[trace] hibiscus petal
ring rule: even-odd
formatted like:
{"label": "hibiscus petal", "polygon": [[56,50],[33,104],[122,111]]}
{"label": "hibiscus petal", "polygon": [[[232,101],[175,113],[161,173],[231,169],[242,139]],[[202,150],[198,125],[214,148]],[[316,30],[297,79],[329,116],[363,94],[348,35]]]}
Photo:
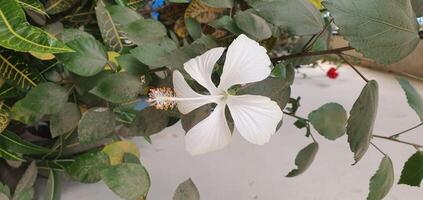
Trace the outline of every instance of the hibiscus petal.
{"label": "hibiscus petal", "polygon": [[213,112],[206,118],[189,130],[185,137],[185,141],[186,149],[189,153],[193,155],[197,155],[205,153],[212,151],[218,150],[226,146],[229,142],[231,137],[231,133],[225,117],[225,104],[218,104]]}
{"label": "hibiscus petal", "polygon": [[[183,76],[179,71],[175,70],[173,73],[173,83],[175,92],[177,97],[180,98],[185,98],[184,100],[178,101],[177,102],[177,106],[179,110],[182,114],[187,114],[193,110],[203,105],[215,102],[216,99],[217,98],[209,95],[203,95],[199,94],[192,90],[190,86],[188,85]],[[194,99],[197,98],[199,99]]]}
{"label": "hibiscus petal", "polygon": [[212,81],[211,78],[214,66],[224,52],[225,48],[220,47],[214,48],[209,50],[203,54],[194,58],[190,60],[184,64],[184,68],[189,75],[195,80],[209,91],[213,95],[220,93]]}
{"label": "hibiscus petal", "polygon": [[271,71],[270,67],[271,63],[270,59],[266,53],[266,49],[253,40],[244,35],[240,35],[231,44],[228,49],[219,87],[218,88],[225,91],[232,86],[238,84],[242,84],[260,81],[263,80],[270,75]]}
{"label": "hibiscus petal", "polygon": [[264,96],[252,95],[242,95],[240,96],[229,96],[227,102],[228,106],[236,128],[243,137],[248,141],[254,144],[261,145],[268,142],[270,138],[275,132],[278,124],[282,118],[282,112],[280,108],[277,103]]}

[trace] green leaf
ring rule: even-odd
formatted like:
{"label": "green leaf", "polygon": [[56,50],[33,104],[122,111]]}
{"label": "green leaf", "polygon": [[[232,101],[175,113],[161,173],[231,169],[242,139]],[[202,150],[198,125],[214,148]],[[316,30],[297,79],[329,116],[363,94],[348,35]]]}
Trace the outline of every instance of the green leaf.
{"label": "green leaf", "polygon": [[382,200],[389,192],[393,185],[394,181],[394,171],[392,162],[390,158],[386,155],[382,160],[380,163],[379,167],[375,174],[374,174],[370,180],[369,193],[367,199],[368,200]]}
{"label": "green leaf", "polygon": [[21,89],[26,90],[37,85],[38,79],[31,74],[28,64],[22,61],[22,59],[19,55],[8,52],[3,50],[4,51],[0,51],[0,77],[6,80],[14,86]]}
{"label": "green leaf", "polygon": [[354,104],[350,112],[350,116],[347,122],[347,130],[348,140],[350,147],[351,151],[354,152],[354,159],[356,163],[362,158],[368,149],[372,135],[374,123],[376,118],[378,103],[378,85],[376,81],[372,80],[365,85],[360,95]]}
{"label": "green leaf", "polygon": [[169,113],[165,111],[156,109],[152,107],[149,107],[137,113],[137,115],[131,125],[130,128],[131,135],[142,136],[149,136],[157,133],[161,131],[165,128],[167,127],[169,120]]}
{"label": "green leaf", "polygon": [[85,153],[74,158],[74,162],[71,163],[65,166],[65,170],[66,174],[70,176],[74,180],[84,183],[93,183],[97,182],[101,180],[100,171],[109,165],[109,161],[107,155],[101,152],[93,152],[89,153]]}
{"label": "green leaf", "polygon": [[32,26],[26,21],[26,17],[24,12],[19,5],[17,1],[13,0],[14,1],[5,1],[0,4],[0,46],[17,51],[27,52],[32,51],[32,52],[47,53],[55,53],[70,52],[73,51],[64,44],[46,32],[39,28]]}
{"label": "green leaf", "polygon": [[122,164],[111,166],[101,171],[101,176],[106,185],[116,194],[123,199],[128,200],[137,200],[141,199],[146,196],[150,186],[150,179],[147,171],[142,165],[130,163],[122,163]]}
{"label": "green leaf", "polygon": [[169,53],[171,52],[164,47],[154,44],[150,44],[146,44],[140,45],[136,48],[130,51],[133,56],[143,63],[149,66],[160,67],[165,66],[167,62],[166,57],[169,57]]}
{"label": "green leaf", "polygon": [[194,19],[192,18],[189,18],[185,19],[185,25],[187,29],[187,30],[191,37],[195,40],[195,39],[199,39],[202,35],[202,29],[201,24]]}
{"label": "green leaf", "polygon": [[409,158],[406,162],[402,170],[400,179],[398,183],[399,184],[404,184],[412,186],[416,186],[419,187],[423,178],[423,153],[422,151],[418,151]]}
{"label": "green leaf", "polygon": [[14,195],[13,200],[21,199],[21,196],[23,196],[27,190],[31,189],[33,186],[37,177],[37,173],[38,173],[37,167],[35,161],[33,161],[28,167],[22,177],[19,181],[14,192]]}
{"label": "green leaf", "polygon": [[41,3],[37,0],[17,0],[18,2],[23,8],[34,11],[35,12],[43,15],[47,15],[47,13],[45,11],[43,4]]}
{"label": "green leaf", "polygon": [[236,24],[232,18],[232,17],[225,15],[220,18],[213,21],[208,24],[209,25],[216,29],[218,29],[222,28],[229,31],[230,32],[238,35],[242,33],[243,32]]}
{"label": "green leaf", "polygon": [[97,23],[98,25],[104,42],[107,46],[110,51],[120,52],[123,48],[123,44],[121,40],[121,37],[116,24],[115,23],[111,15],[106,8],[106,6],[103,0],[98,0],[97,3],[95,10],[96,14]]}
{"label": "green leaf", "polygon": [[149,69],[148,66],[147,66],[142,63],[131,54],[126,54],[118,57],[117,60],[118,64],[126,71],[130,74],[139,77],[147,73]]}
{"label": "green leaf", "polygon": [[57,113],[52,115],[50,118],[50,131],[53,138],[62,135],[69,133],[76,129],[78,125],[81,115],[79,108],[76,104],[72,103],[66,103],[62,109]]}
{"label": "green leaf", "polygon": [[258,13],[262,17],[272,24],[285,28],[291,31],[296,35],[309,35],[313,34],[318,33],[323,30],[324,24],[322,17],[319,10],[312,5],[308,0],[270,0],[266,1],[252,0],[248,2],[250,6],[254,8]]}
{"label": "green leaf", "polygon": [[114,22],[120,26],[121,27],[125,26],[128,24],[138,20],[142,19],[142,16],[135,11],[129,8],[117,5],[113,5],[105,7],[111,16]]}
{"label": "green leaf", "polygon": [[419,117],[421,122],[423,123],[423,99],[421,95],[418,92],[410,83],[407,79],[401,77],[397,77],[397,80],[401,86],[405,93],[409,104],[411,109],[412,107]]}
{"label": "green leaf", "polygon": [[242,30],[249,36],[258,41],[260,41],[271,37],[272,35],[271,29],[265,20],[259,16],[256,15],[251,12],[245,11],[238,11],[234,17],[235,22],[238,27]]}
{"label": "green leaf", "polygon": [[100,108],[92,108],[85,112],[79,122],[78,129],[78,137],[81,144],[87,144],[96,142],[110,135],[114,131],[115,127],[115,118],[113,112],[111,112],[109,108],[98,107]]}
{"label": "green leaf", "polygon": [[0,135],[0,147],[4,147],[6,150],[11,152],[25,154],[29,155],[38,154],[44,154],[50,152],[50,149],[48,149],[44,147],[33,144],[21,138],[11,131],[6,130],[1,134]]}
{"label": "green leaf", "polygon": [[414,11],[416,15],[416,17],[420,17],[423,16],[423,1],[419,0],[411,0],[411,3]]}
{"label": "green leaf", "polygon": [[150,19],[140,19],[126,25],[123,29],[123,31],[127,34],[127,38],[136,44],[139,45],[147,43],[159,43],[162,39],[162,38],[166,36],[166,29],[163,24],[156,20]]}
{"label": "green leaf", "polygon": [[353,1],[347,0],[339,0],[335,1],[327,1],[323,2],[324,6],[328,9],[335,20],[336,25],[340,28],[340,33],[349,43],[349,44],[366,57],[372,59],[381,64],[390,64],[401,60],[411,53],[416,47],[419,42],[418,27],[415,15],[413,11],[409,0],[392,1],[380,0],[357,0]]}
{"label": "green leaf", "polygon": [[193,182],[191,178],[188,179],[180,184],[179,184],[174,194],[173,199],[174,200],[200,200],[200,196],[199,192],[197,188]]}
{"label": "green leaf", "polygon": [[25,97],[14,104],[11,110],[12,115],[14,119],[26,124],[32,124],[41,119],[42,116],[48,114],[53,114],[59,112],[63,107],[68,99],[68,95],[66,90],[60,86],[50,82],[46,82],[41,84],[29,91]]}
{"label": "green leaf", "polygon": [[201,1],[211,7],[218,8],[232,8],[234,4],[234,0],[203,0]]}
{"label": "green leaf", "polygon": [[347,119],[347,114],[344,108],[340,104],[334,103],[328,103],[315,110],[308,115],[310,121],[313,126],[318,132],[320,134],[326,138],[330,140],[334,140],[344,135],[346,131]]}
{"label": "green leaf", "polygon": [[46,4],[46,11],[47,13],[52,15],[55,14],[65,11],[69,9],[74,5],[80,1],[78,0],[48,0]]}
{"label": "green leaf", "polygon": [[50,170],[49,177],[47,183],[45,195],[45,200],[60,200],[61,196],[60,184],[60,180],[59,173],[55,170]]}
{"label": "green leaf", "polygon": [[108,61],[107,53],[103,45],[98,41],[93,38],[87,37],[82,38],[78,38],[67,43],[68,46],[75,50],[75,52],[69,53],[58,54],[57,56],[58,60],[62,62],[67,69],[72,72],[82,76],[92,76],[102,71],[104,67]]}
{"label": "green leaf", "polygon": [[297,169],[294,169],[287,174],[286,177],[294,177],[299,175],[306,171],[308,168],[312,163],[317,153],[318,149],[318,143],[315,142],[310,144],[304,148],[298,153],[296,158],[295,160],[295,164],[297,167]]}
{"label": "green leaf", "polygon": [[105,78],[95,87],[89,92],[93,94],[110,102],[115,103],[124,103],[129,102],[135,100],[139,96],[142,91],[142,84],[137,77],[131,75],[127,73],[115,73]]}

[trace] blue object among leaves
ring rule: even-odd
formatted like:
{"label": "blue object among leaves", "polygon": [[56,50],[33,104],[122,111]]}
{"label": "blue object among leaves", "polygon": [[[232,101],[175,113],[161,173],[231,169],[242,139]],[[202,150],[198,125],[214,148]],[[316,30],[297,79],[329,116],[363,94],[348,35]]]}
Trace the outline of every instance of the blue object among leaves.
{"label": "blue object among leaves", "polygon": [[158,20],[160,16],[159,12],[156,11],[163,6],[164,6],[165,2],[165,0],[153,0],[151,6],[151,10],[152,10],[151,14],[150,14],[152,18]]}

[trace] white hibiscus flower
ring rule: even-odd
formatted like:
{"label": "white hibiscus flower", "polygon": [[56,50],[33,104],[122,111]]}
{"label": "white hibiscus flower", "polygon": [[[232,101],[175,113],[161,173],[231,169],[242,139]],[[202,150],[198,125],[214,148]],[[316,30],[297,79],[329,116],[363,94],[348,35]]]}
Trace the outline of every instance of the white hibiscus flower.
{"label": "white hibiscus flower", "polygon": [[270,67],[271,63],[265,48],[261,47],[258,43],[243,35],[238,36],[228,48],[219,87],[215,86],[211,79],[212,72],[215,64],[224,52],[225,48],[220,47],[211,49],[202,55],[192,59],[184,64],[185,71],[196,81],[209,91],[210,95],[205,95],[199,94],[191,89],[180,72],[176,70],[173,74],[173,81],[176,98],[170,98],[177,103],[177,107],[181,113],[187,114],[199,107],[208,104],[213,103],[217,104],[212,113],[206,118],[197,124],[186,133],[185,140],[186,150],[193,155],[201,154],[223,148],[228,144],[232,135],[225,116],[225,108],[227,106],[233,119],[236,130],[248,141],[254,144],[261,145],[267,143],[275,132],[278,124],[282,118],[282,112],[278,104],[267,97],[256,95],[232,95],[228,93],[228,89],[232,86],[239,84],[243,84],[255,82],[263,80],[269,76],[271,72]]}

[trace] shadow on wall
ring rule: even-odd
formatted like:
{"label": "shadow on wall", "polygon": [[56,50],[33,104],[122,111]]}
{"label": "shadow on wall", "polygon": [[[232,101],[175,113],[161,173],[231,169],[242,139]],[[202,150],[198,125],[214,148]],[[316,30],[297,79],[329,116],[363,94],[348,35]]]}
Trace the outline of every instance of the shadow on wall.
{"label": "shadow on wall", "polygon": [[[415,76],[415,78],[419,77],[423,77],[423,43],[421,40],[416,49],[408,56],[404,59],[399,62],[387,66],[374,63],[372,60],[363,57],[360,53],[353,51],[345,52],[348,54],[363,59],[360,64],[362,66],[396,73],[411,76],[411,77]],[[334,48],[336,48],[348,46],[348,42],[343,39],[343,38],[339,36],[332,37],[331,46]]]}

